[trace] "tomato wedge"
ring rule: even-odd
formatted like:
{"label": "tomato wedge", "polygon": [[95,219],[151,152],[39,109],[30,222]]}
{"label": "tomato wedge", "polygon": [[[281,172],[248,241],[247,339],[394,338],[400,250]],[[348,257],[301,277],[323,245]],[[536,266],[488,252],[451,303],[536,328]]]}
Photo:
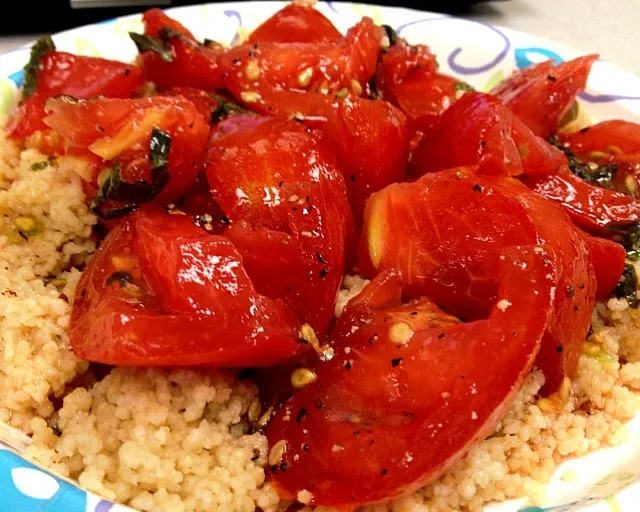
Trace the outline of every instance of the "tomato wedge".
{"label": "tomato wedge", "polygon": [[427,133],[413,153],[411,166],[413,173],[419,176],[426,173],[454,167],[480,164],[486,173],[513,176],[524,174],[550,174],[556,172],[559,167],[566,162],[566,157],[562,152],[531,132],[527,127],[494,97],[486,94],[474,92],[466,94],[442,115],[436,126]]}
{"label": "tomato wedge", "polygon": [[501,99],[507,107],[523,120],[536,135],[545,138],[555,134],[564,115],[573,103],[578,93],[585,88],[591,67],[600,55],[592,54],[553,66],[552,61],[542,62],[515,72],[509,77],[494,88],[490,93]]}
{"label": "tomato wedge", "polygon": [[599,123],[570,134],[558,134],[559,141],[581,160],[595,162],[601,164],[609,163],[626,162],[640,164],[640,124],[619,120],[612,120]]}
{"label": "tomato wedge", "polygon": [[334,305],[345,267],[345,247],[353,247],[353,219],[349,208],[344,181],[333,156],[316,134],[309,133],[305,127],[294,121],[248,115],[233,115],[216,126],[209,148],[206,169],[212,193],[230,219],[231,224],[226,234],[236,245],[243,257],[248,272],[260,292],[272,298],[280,298],[292,308],[302,322],[309,323],[320,334],[325,332],[333,316]]}
{"label": "tomato wedge", "polygon": [[343,36],[325,16],[312,6],[295,3],[289,3],[264,22],[252,32],[246,42],[250,44],[274,42],[285,43],[320,43],[333,42],[338,40]]}
{"label": "tomato wedge", "polygon": [[[384,31],[366,17],[353,27],[339,41],[328,43],[260,43],[246,44],[232,48],[218,61],[225,75],[226,87],[237,99],[253,110],[266,114],[289,116],[296,114],[313,117],[318,116],[326,118],[327,111],[336,97],[359,96],[375,72],[378,58],[381,53],[381,41]],[[302,96],[298,101],[290,102],[297,95]]]}
{"label": "tomato wedge", "polygon": [[[523,246],[495,254],[501,257],[498,300],[492,305],[488,319],[461,324],[425,299],[403,307],[399,293],[385,302],[390,286],[378,286],[375,280],[368,286],[375,288],[365,301],[348,306],[333,334],[334,358],[315,367],[317,380],[297,393],[278,410],[266,430],[271,448],[270,456],[272,484],[283,499],[295,499],[302,491],[311,506],[329,506],[350,511],[361,505],[381,502],[410,494],[442,475],[476,443],[490,434],[517,395],[532,367],[550,314],[557,276],[553,270],[554,256],[539,246]],[[382,300],[374,297],[382,289]]]}
{"label": "tomato wedge", "polygon": [[473,168],[461,168],[426,175],[414,183],[394,184],[372,195],[367,205],[361,248],[361,267],[368,277],[381,270],[396,268],[406,281],[408,291],[414,296],[427,295],[446,311],[464,319],[484,318],[498,297],[498,253],[501,248],[545,242],[557,255],[555,268],[559,276],[553,316],[547,328],[541,352],[536,364],[544,371],[547,378],[543,392],[553,392],[567,375],[573,376],[590,322],[596,288],[596,279],[587,248],[582,236],[562,210],[513,179],[478,175]]}
{"label": "tomato wedge", "polygon": [[325,127],[325,132],[331,144],[336,150],[344,176],[351,206],[357,222],[361,226],[366,201],[370,194],[394,182],[403,180],[409,156],[409,135],[406,118],[402,112],[386,102],[377,100],[354,99],[341,101],[338,108],[331,113]]}
{"label": "tomato wedge", "polygon": [[129,98],[143,85],[142,73],[139,67],[110,60],[91,57],[83,57],[53,50],[45,54],[38,65],[35,92],[21,102],[13,112],[8,122],[7,131],[12,138],[23,139],[37,130],[46,130],[44,104],[48,97],[64,94],[79,98],[90,98],[98,95],[117,98]]}
{"label": "tomato wedge", "polygon": [[105,169],[118,167],[120,178],[130,184],[143,180],[150,184],[153,179],[150,145],[154,129],[163,131],[170,139],[166,168],[169,180],[154,198],[155,203],[165,204],[178,198],[190,188],[203,164],[209,132],[208,119],[204,119],[192,102],[183,98],[155,96],[151,98],[137,99],[102,99],[79,101],[62,98],[51,99],[46,103],[50,113],[44,122],[63,137],[67,145],[76,155],[94,159],[98,157],[98,164],[94,166],[92,183],[97,187],[98,175]]}
{"label": "tomato wedge", "polygon": [[228,239],[208,233],[195,225],[191,217],[151,211],[132,213],[110,232],[85,269],[79,282],[70,324],[70,341],[75,353],[81,358],[106,364],[148,366],[204,365],[222,367],[266,366],[287,360],[300,351],[297,322],[292,312],[280,301],[271,300],[257,293],[243,266],[242,258]]}
{"label": "tomato wedge", "polygon": [[574,222],[582,228],[592,233],[606,236],[611,234],[607,228],[626,224],[640,222],[640,200],[626,194],[607,189],[588,183],[572,173],[565,165],[557,174],[546,176],[528,176],[523,181],[531,188],[542,196],[563,206]]}

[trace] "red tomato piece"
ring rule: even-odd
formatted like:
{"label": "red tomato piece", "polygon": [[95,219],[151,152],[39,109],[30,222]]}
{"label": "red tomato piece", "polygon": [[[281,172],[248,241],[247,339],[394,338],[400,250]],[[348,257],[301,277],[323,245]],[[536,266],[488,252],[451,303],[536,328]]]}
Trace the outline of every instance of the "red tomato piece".
{"label": "red tomato piece", "polygon": [[566,158],[562,152],[534,134],[516,117],[494,97],[486,94],[474,92],[466,94],[442,115],[438,123],[423,139],[413,153],[411,169],[417,175],[454,167],[480,164],[485,172],[492,174],[515,176],[523,174],[548,174],[556,172],[559,167],[566,162]]}
{"label": "red tomato piece", "polygon": [[246,43],[265,43],[270,42],[291,43],[295,42],[306,43],[320,43],[333,42],[338,40],[343,36],[325,16],[312,6],[293,3],[289,3],[264,22],[251,33]]}
{"label": "red tomato piece", "polygon": [[597,287],[596,300],[604,300],[610,297],[612,292],[617,285],[624,268],[626,256],[626,252],[623,246],[614,241],[592,236],[585,233],[585,240],[587,244],[592,264],[596,273]]}
{"label": "red tomato piece", "polygon": [[[525,246],[502,253],[499,301],[492,305],[488,319],[462,324],[425,299],[410,305],[401,305],[399,293],[385,302],[383,297],[393,290],[393,284],[372,282],[373,291],[365,301],[350,305],[339,320],[332,338],[335,345],[334,358],[315,367],[317,380],[292,396],[276,413],[266,431],[272,450],[283,447],[281,460],[270,467],[272,484],[283,499],[295,499],[300,491],[309,492],[309,504],[335,507],[341,510],[352,510],[361,505],[381,502],[410,494],[442,475],[474,445],[491,433],[517,395],[533,365],[552,306],[552,290],[557,277],[549,260],[555,258],[539,247]],[[383,300],[374,297],[377,291],[382,291]]]}
{"label": "red tomato piece", "polygon": [[235,243],[258,290],[266,295],[283,299],[294,311],[302,322],[307,322],[320,334],[324,333],[332,317],[337,292],[343,276],[345,261],[345,248],[353,243],[353,219],[349,208],[344,181],[334,158],[315,134],[309,133],[300,123],[274,118],[262,118],[250,115],[232,115],[217,126],[209,146],[206,170],[212,193],[230,219],[231,225],[225,234]]}
{"label": "red tomato piece", "polygon": [[611,234],[607,228],[619,225],[635,223],[640,221],[640,200],[625,194],[590,184],[575,175],[565,166],[556,175],[542,176],[529,176],[523,180],[525,184],[544,197],[563,206],[574,222],[579,226],[589,232],[606,236]]}
{"label": "red tomato piece", "polygon": [[173,96],[185,98],[193,103],[205,120],[210,120],[212,112],[218,108],[219,103],[210,92],[194,87],[174,87],[160,94],[163,96]]}
{"label": "red tomato piece", "polygon": [[[247,44],[232,48],[220,59],[220,67],[226,75],[226,88],[240,101],[253,110],[263,113],[287,116],[297,113],[307,116],[326,117],[327,111],[335,100],[335,96],[360,95],[375,72],[378,58],[381,53],[381,42],[383,30],[366,17],[347,32],[340,41],[329,43],[261,43]],[[298,93],[301,99],[292,106],[287,101]]]}
{"label": "red tomato piece", "polygon": [[587,127],[575,133],[558,135],[559,140],[570,151],[583,161],[593,161],[597,163],[627,162],[640,163],[640,124],[619,120],[609,120]]}
{"label": "red tomato piece", "polygon": [[357,222],[361,225],[366,201],[370,194],[383,188],[391,183],[403,180],[409,156],[409,135],[406,118],[403,113],[385,101],[358,99],[342,101],[337,109],[331,113],[325,128],[325,132],[331,144],[336,150],[343,172],[352,209]]}
{"label": "red tomato piece", "polygon": [[281,301],[269,299],[257,293],[243,266],[242,259],[229,240],[223,237],[209,234],[195,225],[190,217],[150,211],[132,214],[110,233],[91,259],[79,282],[70,325],[70,341],[75,353],[82,358],[107,364],[146,366],[165,366],[202,365],[222,367],[266,366],[285,361],[299,352],[298,325],[293,314]]}
{"label": "red tomato piece", "polygon": [[542,243],[557,255],[556,267],[559,277],[553,316],[548,326],[537,365],[544,371],[547,379],[543,392],[553,392],[567,375],[573,375],[590,322],[596,288],[595,275],[583,237],[562,210],[512,179],[476,175],[473,169],[454,169],[426,175],[416,182],[392,185],[372,195],[367,205],[361,249],[363,271],[369,276],[380,270],[398,268],[413,296],[426,295],[446,310],[463,319],[484,318],[497,299],[498,255],[500,248]]}
{"label": "red tomato piece", "polygon": [[170,29],[181,34],[194,41],[196,40],[192,33],[178,21],[173,19],[167,15],[161,10],[156,8],[145,11],[142,18],[145,26],[145,33],[153,37],[159,38],[162,29]]}
{"label": "red tomato piece", "polygon": [[563,116],[571,106],[579,92],[585,88],[592,64],[598,59],[598,55],[592,54],[553,66],[551,61],[543,62],[515,72],[509,77],[494,88],[490,93],[501,99],[507,107],[523,120],[536,135],[546,138],[554,134],[558,129]]}
{"label": "red tomato piece", "polygon": [[193,87],[211,91],[224,88],[223,72],[220,68],[218,61],[224,51],[222,47],[217,45],[210,47],[202,45],[182,35],[168,38],[166,45],[172,56],[169,63],[159,55],[151,51],[144,52],[139,58],[147,78],[155,83],[156,87],[161,90],[170,89],[174,87]]}
{"label": "red tomato piece", "polygon": [[166,132],[171,138],[167,167],[170,177],[169,182],[155,200],[158,204],[165,204],[176,199],[186,192],[195,180],[198,172],[203,166],[209,132],[208,119],[204,119],[192,102],[180,97],[156,97],[140,99],[102,99],[83,101],[70,101],[64,98],[50,99],[47,104],[50,113],[46,119],[46,124],[59,133],[74,152],[79,155],[98,155],[104,163],[93,170],[95,181],[101,170],[112,165],[115,161],[119,162],[123,181],[134,183],[139,180],[151,181],[151,171],[149,159],[149,146],[152,130],[156,128]]}
{"label": "red tomato piece", "polygon": [[87,98],[98,96],[121,98],[130,98],[143,83],[141,70],[136,66],[105,59],[90,57],[83,57],[59,51],[51,51],[42,57],[37,74],[37,84],[35,93],[20,103],[17,109],[13,112],[9,121],[7,131],[14,138],[22,139],[30,135],[35,131],[48,129],[43,122],[45,116],[44,103],[48,97],[64,94],[79,98]]}

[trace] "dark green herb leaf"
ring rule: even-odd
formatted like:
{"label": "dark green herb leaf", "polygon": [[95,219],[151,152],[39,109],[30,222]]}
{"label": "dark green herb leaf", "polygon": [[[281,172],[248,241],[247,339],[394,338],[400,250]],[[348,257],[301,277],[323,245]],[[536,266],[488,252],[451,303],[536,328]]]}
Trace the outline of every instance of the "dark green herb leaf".
{"label": "dark green herb leaf", "polygon": [[476,90],[469,84],[465,82],[461,81],[455,84],[454,89],[455,91],[459,91],[472,92]]}
{"label": "dark green herb leaf", "polygon": [[168,157],[171,144],[171,136],[165,132],[158,129],[154,128],[151,135],[150,142],[150,153],[151,169],[156,169],[168,165]]}
{"label": "dark green herb leaf", "polygon": [[46,160],[41,161],[33,163],[30,167],[32,171],[37,171],[45,169],[47,166],[52,165],[55,163],[55,157],[50,157]]}
{"label": "dark green herb leaf", "polygon": [[633,261],[637,261],[640,260],[640,223],[630,223],[632,224],[617,225],[613,225],[608,228],[613,234],[612,238],[623,246],[627,252],[627,258]]}
{"label": "dark green herb leaf", "polygon": [[381,26],[385,31],[386,35],[389,40],[390,46],[394,46],[397,42],[398,40],[398,36],[396,32],[391,26],[387,25],[383,25]]}
{"label": "dark green herb leaf", "polygon": [[133,32],[129,33],[131,39],[132,39],[140,53],[153,52],[157,54],[166,62],[172,62],[174,58],[173,52],[166,45],[165,41],[145,34],[141,34]]}
{"label": "dark green herb leaf", "polygon": [[609,189],[613,189],[613,180],[618,170],[617,164],[610,164],[599,166],[592,164],[583,162],[576,157],[567,147],[562,144],[556,136],[549,137],[549,142],[565,153],[568,159],[568,166],[572,173],[584,180],[590,183]]}
{"label": "dark green herb leaf", "polygon": [[211,124],[215,124],[231,114],[253,114],[253,112],[225,99],[220,96],[212,93],[210,96],[218,102],[218,107],[211,112],[211,118],[210,120]]}
{"label": "dark green herb leaf", "polygon": [[170,27],[166,26],[159,29],[158,34],[160,38],[161,39],[165,42],[172,38],[178,37],[182,37],[183,35],[182,33]]}
{"label": "dark green herb leaf", "polygon": [[630,264],[626,264],[620,281],[612,293],[618,298],[625,298],[629,304],[629,306],[635,309],[640,305],[640,301],[636,297],[636,293],[638,285],[638,280],[634,266]]}
{"label": "dark green herb leaf", "polygon": [[24,70],[25,74],[24,79],[24,85],[22,91],[22,98],[25,99],[35,92],[37,85],[37,79],[38,69],[42,58],[48,53],[56,49],[55,45],[51,37],[47,36],[35,42],[31,49],[30,58],[29,62],[25,65]]}

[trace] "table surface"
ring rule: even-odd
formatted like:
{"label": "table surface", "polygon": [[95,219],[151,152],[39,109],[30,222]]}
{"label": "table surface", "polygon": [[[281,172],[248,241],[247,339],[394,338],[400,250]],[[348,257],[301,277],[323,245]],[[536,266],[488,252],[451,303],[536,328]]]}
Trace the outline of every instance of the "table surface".
{"label": "table surface", "polygon": [[[616,0],[614,9],[612,0],[510,0],[506,1],[493,1],[475,5],[462,16],[535,34],[570,45],[588,52],[598,52],[602,57],[640,76],[640,51],[635,50],[640,47],[640,33],[634,20],[640,19],[640,2],[629,0]],[[38,34],[32,35],[0,37],[0,54],[37,38]]]}

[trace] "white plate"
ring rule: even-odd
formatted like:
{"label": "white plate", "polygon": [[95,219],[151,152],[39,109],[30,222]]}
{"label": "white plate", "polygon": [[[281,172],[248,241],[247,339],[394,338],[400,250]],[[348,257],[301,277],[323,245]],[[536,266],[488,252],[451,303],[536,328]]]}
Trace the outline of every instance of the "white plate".
{"label": "white plate", "polygon": [[[565,60],[584,54],[578,50],[535,36],[478,22],[436,14],[405,9],[336,2],[326,2],[316,6],[343,32],[364,16],[370,16],[375,22],[388,24],[411,43],[427,43],[437,55],[443,72],[459,76],[479,90],[489,90],[511,71],[548,58]],[[597,452],[582,459],[567,462],[560,468],[550,486],[551,505],[546,508],[528,507],[520,501],[493,505],[486,510],[505,512],[556,512],[583,509],[592,512],[638,512],[640,491],[640,416],[630,424],[631,440],[622,446]],[[86,493],[19,458],[21,437],[0,426],[0,511],[99,512],[130,510]],[[208,38],[230,43],[246,34],[284,5],[284,2],[247,2],[201,5],[167,10],[170,14],[185,25],[199,38]],[[640,117],[640,78],[608,62],[598,60],[593,67],[586,92],[580,96],[592,121],[616,118],[636,120]],[[142,31],[141,17],[136,15],[116,19],[60,33],[52,37],[59,49],[79,54],[129,61],[136,56],[136,48],[127,35],[129,31]],[[22,68],[29,58],[29,46],[0,56],[0,114],[8,113],[22,80]],[[570,484],[561,481],[558,475],[569,468],[575,471],[579,478]]]}

